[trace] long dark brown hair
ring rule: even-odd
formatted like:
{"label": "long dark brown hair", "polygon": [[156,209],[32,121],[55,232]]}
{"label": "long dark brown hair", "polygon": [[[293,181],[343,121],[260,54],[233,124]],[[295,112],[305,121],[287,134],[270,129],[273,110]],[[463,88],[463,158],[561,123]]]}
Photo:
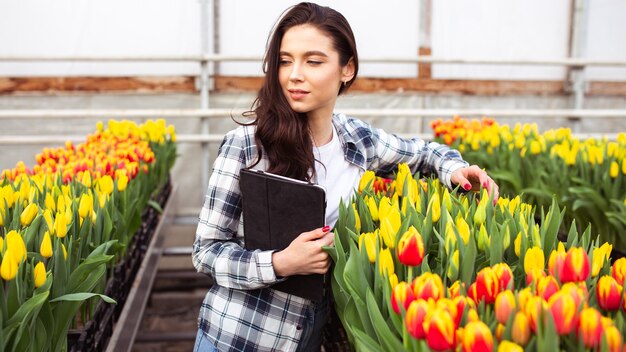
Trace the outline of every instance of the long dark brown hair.
{"label": "long dark brown hair", "polygon": [[356,78],[358,70],[358,60],[355,39],[350,26],[345,17],[335,10],[315,4],[304,2],[291,7],[281,16],[268,40],[263,66],[265,80],[252,106],[252,110],[243,115],[247,116],[256,115],[256,119],[251,124],[256,124],[255,139],[258,151],[258,158],[254,165],[258,164],[265,152],[269,161],[267,171],[293,178],[310,181],[311,176],[308,171],[314,169],[313,145],[310,134],[306,113],[298,113],[292,110],[282,91],[278,76],[280,57],[280,48],[283,37],[287,30],[295,26],[305,24],[312,25],[331,38],[334,48],[339,54],[340,66],[346,66],[351,58],[354,63],[354,77],[341,86],[338,95],[350,87]]}

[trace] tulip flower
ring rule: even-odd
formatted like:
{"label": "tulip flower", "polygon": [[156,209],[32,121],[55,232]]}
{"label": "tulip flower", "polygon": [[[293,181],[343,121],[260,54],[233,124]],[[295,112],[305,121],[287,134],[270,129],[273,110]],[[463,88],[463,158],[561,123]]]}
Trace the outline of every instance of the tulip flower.
{"label": "tulip flower", "polygon": [[456,218],[455,221],[456,227],[458,231],[460,236],[465,244],[468,244],[470,237],[470,229],[468,224],[463,217],[459,213]]}
{"label": "tulip flower", "polygon": [[536,284],[536,289],[537,295],[541,297],[548,302],[549,298],[560,290],[559,285],[555,277],[551,276],[545,276],[537,279]]}
{"label": "tulip flower", "polygon": [[441,206],[438,193],[436,192],[435,192],[429,202],[428,207],[428,212],[430,212],[431,216],[432,224],[437,223],[441,216]]}
{"label": "tulip flower", "polygon": [[537,329],[537,324],[544,311],[547,309],[547,304],[542,297],[536,296],[530,296],[524,307],[523,305],[524,312],[529,321],[531,329],[534,333]]}
{"label": "tulip flower", "polygon": [[[383,216],[382,212],[379,214],[380,218],[380,234],[386,246],[391,249],[395,248],[396,236],[400,228],[401,224],[401,219],[399,211],[396,207],[391,207],[388,212]],[[381,200],[381,206],[383,203]]]}
{"label": "tulip flower", "polygon": [[568,294],[562,291],[559,291],[552,296],[548,302],[548,306],[558,334],[561,335],[566,335],[572,332],[577,323],[577,308],[574,299]]}
{"label": "tulip flower", "polygon": [[513,273],[509,266],[505,263],[498,263],[493,266],[493,270],[498,278],[500,285],[499,285],[501,290],[512,289],[514,288]]}
{"label": "tulip flower", "polygon": [[598,276],[605,262],[609,262],[612,249],[612,245],[606,242],[601,246],[593,249],[592,273],[593,278],[594,277]]}
{"label": "tulip flower", "polygon": [[445,188],[443,194],[442,199],[442,203],[445,208],[449,211],[453,210],[452,209],[452,203],[450,193],[447,188]]}
{"label": "tulip flower", "polygon": [[376,177],[374,172],[370,170],[368,170],[364,172],[364,173],[361,177],[359,183],[358,189],[359,193],[363,192],[366,188],[367,186],[371,187],[374,185],[374,181]]}
{"label": "tulip flower", "polygon": [[490,238],[484,225],[485,224],[481,224],[477,238],[477,246],[480,251],[484,252],[490,249]]}
{"label": "tulip flower", "polygon": [[462,350],[465,352],[473,351],[471,352],[490,352],[493,350],[494,340],[490,328],[484,323],[479,321],[477,322],[470,322],[465,326],[464,331],[462,345]]}
{"label": "tulip flower", "polygon": [[606,339],[606,344],[608,348],[608,351],[613,352],[621,352],[623,347],[623,340],[622,335],[617,327],[613,325],[604,328],[604,335]]}
{"label": "tulip flower", "polygon": [[54,212],[55,210],[56,212],[56,204],[53,195],[49,192],[47,192],[45,197],[44,204],[46,208]]}
{"label": "tulip flower", "polygon": [[599,347],[602,335],[603,329],[600,312],[593,308],[586,308],[581,311],[578,326],[578,335],[583,337],[582,338],[584,346],[588,348],[595,348]]}
{"label": "tulip flower", "polygon": [[612,276],[605,275],[600,278],[597,283],[596,290],[596,295],[598,304],[602,309],[607,310],[619,310],[622,297],[623,288]]}
{"label": "tulip flower", "polygon": [[452,349],[456,346],[456,334],[454,321],[449,312],[441,308],[437,308],[432,314],[425,325],[426,339],[429,348],[436,351],[444,351]]}
{"label": "tulip flower", "polygon": [[388,249],[384,249],[379,252],[379,256],[378,260],[380,273],[382,276],[385,272],[388,276],[391,276],[395,271],[394,266],[394,262],[391,253]]}
{"label": "tulip flower", "polygon": [[548,262],[548,272],[553,276],[558,276],[562,270],[565,260],[567,253],[564,246],[562,242],[559,242],[556,250],[553,250],[550,255]]}
{"label": "tulip flower", "polygon": [[456,280],[448,289],[448,297],[451,298],[455,298],[461,296],[461,287],[463,284],[460,280]]}
{"label": "tulip flower", "polygon": [[356,204],[354,203],[352,203],[352,208],[354,213],[355,219],[355,229],[357,234],[360,233],[361,225],[360,217],[356,208]]}
{"label": "tulip flower", "polygon": [[367,196],[365,199],[365,202],[367,206],[370,213],[370,215],[373,221],[379,221],[379,218],[378,207],[376,203],[376,200],[372,197]]}
{"label": "tulip flower", "polygon": [[89,193],[83,193],[80,198],[79,205],[79,214],[81,218],[91,217],[91,215],[93,211],[93,198],[91,194]]}
{"label": "tulip flower", "polygon": [[14,259],[15,255],[12,253],[12,249],[8,248],[5,252],[0,265],[0,276],[6,281],[12,280],[16,277],[18,269],[18,263]]}
{"label": "tulip flower", "polygon": [[617,259],[613,264],[611,270],[611,274],[612,276],[618,283],[623,284],[626,279],[626,257],[624,257]]}
{"label": "tulip flower", "polygon": [[51,239],[48,231],[45,231],[42,241],[40,245],[40,253],[44,258],[48,258],[52,257],[53,252],[52,247]]}
{"label": "tulip flower", "polygon": [[413,280],[412,287],[416,298],[427,300],[431,298],[435,301],[439,300],[440,298],[444,297],[444,290],[443,283],[441,279],[438,275],[429,272],[425,272]]}
{"label": "tulip flower", "polygon": [[65,260],[67,260],[67,258],[68,254],[66,249],[64,245],[65,244],[61,244],[64,257]]}
{"label": "tulip flower", "polygon": [[561,282],[574,282],[585,281],[589,277],[590,271],[590,263],[586,252],[580,247],[570,249],[567,254],[561,273],[559,273],[559,278]]}
{"label": "tulip flower", "polygon": [[417,266],[422,263],[424,256],[424,247],[421,235],[419,233],[415,227],[410,226],[407,231],[403,234],[398,243],[397,252],[398,258],[401,263],[408,266]]}
{"label": "tulip flower", "polygon": [[530,273],[535,269],[544,270],[545,263],[545,259],[543,251],[539,246],[535,246],[528,249],[524,257],[524,269],[526,274]]}
{"label": "tulip flower", "polygon": [[469,298],[470,297],[464,296],[456,296],[458,297],[451,298],[453,303],[456,307],[455,326],[459,326],[464,313],[467,309],[468,312],[475,308],[474,301]]}
{"label": "tulip flower", "polygon": [[484,224],[486,219],[486,202],[483,202],[484,198],[483,196],[482,198],[478,205],[476,209],[473,217],[474,225],[477,226]]}
{"label": "tulip flower", "polygon": [[46,274],[46,270],[44,265],[42,262],[38,262],[35,267],[34,270],[34,284],[35,288],[38,288],[42,286],[45,282],[47,278]]}
{"label": "tulip flower", "polygon": [[119,192],[123,192],[127,187],[129,180],[127,175],[125,174],[127,173],[119,173],[116,178],[117,180],[117,188]]}
{"label": "tulip flower", "polygon": [[494,302],[497,295],[500,291],[500,287],[499,280],[494,270],[490,267],[485,267],[479,271],[476,278],[474,291],[473,293],[474,297],[472,297],[478,305],[481,300],[485,300],[485,303],[489,304]]}
{"label": "tulip flower", "polygon": [[618,176],[619,172],[619,166],[617,162],[616,161],[612,161],[610,165],[610,170],[609,174],[612,179],[614,179]]}
{"label": "tulip flower", "polygon": [[404,311],[408,308],[411,302],[415,300],[415,296],[411,287],[406,281],[402,281],[392,288],[391,300],[391,304],[393,309],[397,314],[401,314],[400,306],[402,306]]}
{"label": "tulip flower", "polygon": [[524,312],[519,312],[515,314],[513,321],[512,334],[512,338],[514,342],[524,347],[528,342],[530,338],[531,334],[531,328],[530,321]]}
{"label": "tulip flower", "polygon": [[412,174],[407,163],[402,163],[398,165],[398,172],[396,176],[396,192],[399,196],[403,196],[404,186],[408,178],[409,182],[412,178]]}
{"label": "tulip flower", "polygon": [[452,281],[457,279],[459,272],[460,265],[459,260],[459,250],[455,250],[449,258],[449,265],[446,273],[447,278]]}
{"label": "tulip flower", "polygon": [[364,243],[366,251],[370,263],[375,263],[376,257],[376,233],[369,233],[361,233],[359,236],[359,240],[358,242],[359,248],[360,250]]}
{"label": "tulip flower", "polygon": [[496,318],[500,324],[506,324],[510,316],[514,313],[516,309],[516,305],[515,296],[511,290],[505,290],[498,294],[495,301],[495,306],[494,304]]}
{"label": "tulip flower", "polygon": [[577,309],[581,309],[581,305],[586,307],[586,302],[588,299],[588,293],[586,287],[582,287],[576,283],[570,282],[562,285],[561,290],[562,291],[567,293],[574,299]]}
{"label": "tulip flower", "polygon": [[517,257],[519,257],[521,253],[521,239],[522,233],[523,232],[519,231],[514,241],[514,251]]}
{"label": "tulip flower", "polygon": [[39,208],[37,204],[35,203],[30,203],[22,212],[20,216],[20,222],[22,227],[24,227],[30,225],[33,220],[38,213],[39,212]]}
{"label": "tulip flower", "polygon": [[99,191],[105,194],[109,195],[113,192],[114,188],[114,183],[112,178],[109,174],[99,178],[97,182],[98,182],[98,187]]}
{"label": "tulip flower", "polygon": [[[10,249],[13,256],[14,261],[18,264],[25,261],[27,257],[27,252],[25,244],[23,238],[16,230],[12,230],[7,233],[5,237],[5,241],[7,246],[7,250]],[[4,256],[7,256],[6,252]]]}
{"label": "tulip flower", "polygon": [[411,302],[407,310],[405,318],[405,323],[408,331],[411,336],[417,339],[423,339],[426,337],[426,333],[424,329],[425,321],[429,311],[432,311],[434,308],[434,302],[432,301],[428,302],[422,299],[418,299]]}
{"label": "tulip flower", "polygon": [[498,346],[497,352],[524,352],[524,348],[519,345],[513,342],[506,340],[502,340]]}

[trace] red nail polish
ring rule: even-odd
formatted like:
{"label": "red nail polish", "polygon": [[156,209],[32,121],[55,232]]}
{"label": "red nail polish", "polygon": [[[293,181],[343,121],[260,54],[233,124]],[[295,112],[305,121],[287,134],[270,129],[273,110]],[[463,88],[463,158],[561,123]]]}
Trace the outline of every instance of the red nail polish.
{"label": "red nail polish", "polygon": [[326,225],[328,226],[324,226],[322,229],[323,232],[328,232],[330,230],[330,226]]}
{"label": "red nail polish", "polygon": [[470,190],[472,186],[471,185],[470,183],[466,183],[464,186],[464,189],[468,191]]}
{"label": "red nail polish", "polygon": [[486,182],[483,183],[483,188],[487,188],[488,187],[488,183]]}

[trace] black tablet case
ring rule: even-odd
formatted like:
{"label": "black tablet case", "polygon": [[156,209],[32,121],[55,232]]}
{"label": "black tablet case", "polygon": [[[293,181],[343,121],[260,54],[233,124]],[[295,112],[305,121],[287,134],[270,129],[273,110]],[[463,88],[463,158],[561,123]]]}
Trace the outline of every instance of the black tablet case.
{"label": "black tablet case", "polygon": [[[245,248],[249,250],[281,250],[287,247],[299,234],[324,226],[326,202],[325,191],[321,186],[257,170],[242,169],[240,173],[240,188],[242,196],[242,205]],[[274,284],[272,288],[308,299],[316,301],[320,301],[323,297],[325,281],[322,274],[289,276],[285,281]]]}

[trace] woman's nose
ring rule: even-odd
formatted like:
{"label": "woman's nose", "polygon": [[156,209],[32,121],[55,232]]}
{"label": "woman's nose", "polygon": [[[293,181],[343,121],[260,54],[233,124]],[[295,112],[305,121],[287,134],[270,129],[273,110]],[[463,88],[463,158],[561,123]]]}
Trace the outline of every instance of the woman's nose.
{"label": "woman's nose", "polygon": [[303,77],[298,65],[294,65],[291,72],[290,76],[290,80],[293,81],[299,81],[303,80]]}

